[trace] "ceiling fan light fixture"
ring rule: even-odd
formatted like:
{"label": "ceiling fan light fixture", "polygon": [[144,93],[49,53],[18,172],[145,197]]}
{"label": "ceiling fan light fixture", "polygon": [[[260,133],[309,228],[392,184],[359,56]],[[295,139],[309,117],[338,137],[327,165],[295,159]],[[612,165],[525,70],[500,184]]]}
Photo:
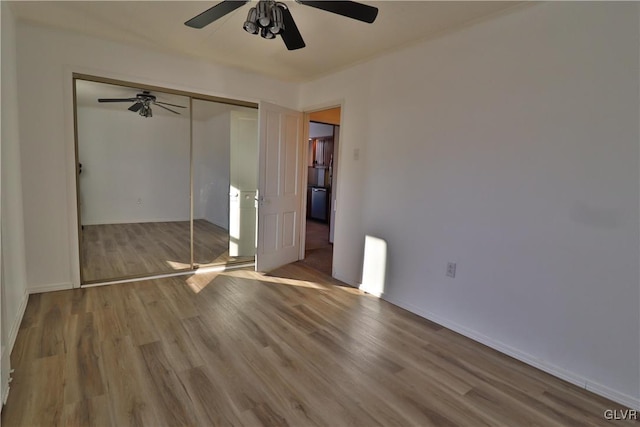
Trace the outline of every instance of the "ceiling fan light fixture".
{"label": "ceiling fan light fixture", "polygon": [[150,105],[150,101],[146,100],[145,100],[142,106],[139,111],[139,115],[143,117],[148,118],[153,117],[152,115],[152,111]]}
{"label": "ceiling fan light fixture", "polygon": [[272,8],[272,24],[269,28],[270,32],[274,34],[280,34],[284,29],[283,17],[283,13],[281,7],[277,2]]}
{"label": "ceiling fan light fixture", "polygon": [[260,27],[265,28],[269,27],[271,23],[271,5],[269,0],[259,0],[257,7],[257,22]]}
{"label": "ceiling fan light fixture", "polygon": [[243,27],[245,31],[251,34],[256,34],[260,31],[258,30],[257,17],[257,12],[256,7],[252,7],[249,11],[248,16],[247,14],[247,19],[244,24]]}
{"label": "ceiling fan light fixture", "polygon": [[262,28],[260,32],[261,37],[267,39],[273,39],[277,36],[275,34],[271,32],[268,28]]}

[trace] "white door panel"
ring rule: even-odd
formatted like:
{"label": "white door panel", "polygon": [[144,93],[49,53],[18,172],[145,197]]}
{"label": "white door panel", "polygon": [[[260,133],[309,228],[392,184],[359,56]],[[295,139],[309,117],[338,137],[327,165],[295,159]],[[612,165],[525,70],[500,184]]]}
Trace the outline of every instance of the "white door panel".
{"label": "white door panel", "polygon": [[256,270],[261,271],[268,271],[288,263],[298,260],[300,241],[299,235],[301,204],[300,190],[301,164],[302,113],[267,103],[260,103],[259,112],[260,142],[259,171],[258,239],[256,259]]}

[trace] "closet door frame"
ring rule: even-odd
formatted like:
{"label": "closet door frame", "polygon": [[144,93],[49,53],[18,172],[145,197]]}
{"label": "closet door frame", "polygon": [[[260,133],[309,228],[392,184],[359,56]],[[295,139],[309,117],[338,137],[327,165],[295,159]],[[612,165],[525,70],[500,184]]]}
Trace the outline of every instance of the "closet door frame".
{"label": "closet door frame", "polygon": [[[141,83],[121,80],[80,73],[72,73],[73,130],[74,144],[75,201],[76,209],[78,261],[77,267],[80,280],[80,287],[131,281],[139,279],[180,275],[195,271],[196,267],[194,260],[194,191],[193,136],[193,116],[192,112],[193,100],[200,100],[258,109],[258,104],[253,102],[213,96]],[[153,272],[87,281],[83,275],[82,221],[80,201],[80,176],[77,103],[76,80],[81,80],[127,87],[188,97],[189,101],[189,200],[190,267],[182,269],[177,269],[170,272]]]}

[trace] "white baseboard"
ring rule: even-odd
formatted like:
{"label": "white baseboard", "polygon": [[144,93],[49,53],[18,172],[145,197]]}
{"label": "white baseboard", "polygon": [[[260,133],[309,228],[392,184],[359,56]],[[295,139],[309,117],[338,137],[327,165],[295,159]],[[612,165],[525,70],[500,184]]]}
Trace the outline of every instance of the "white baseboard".
{"label": "white baseboard", "polygon": [[570,383],[633,409],[640,410],[640,400],[624,393],[612,389],[592,381],[578,374],[564,369],[507,345],[478,332],[458,324],[428,311],[419,308],[410,303],[393,298],[388,295],[383,293],[380,298],[451,330],[500,352]]}
{"label": "white baseboard", "polygon": [[344,283],[353,287],[357,288],[360,286],[356,282],[348,279],[336,273],[332,277]]}
{"label": "white baseboard", "polygon": [[[361,284],[357,287],[362,291],[365,292],[379,298],[383,298],[383,294],[378,291],[377,289],[373,289],[373,287],[370,287],[365,284]],[[396,305],[400,305],[395,303],[394,303]]]}
{"label": "white baseboard", "polygon": [[7,347],[8,354],[10,355],[14,346],[25,311],[27,306],[29,293],[25,292],[21,301],[18,308],[18,312],[16,317],[13,321],[9,334],[8,338]]}
{"label": "white baseboard", "polygon": [[[16,316],[13,320],[9,331],[8,340],[6,344],[2,349],[0,357],[0,362],[3,370],[10,366],[9,358],[10,358],[20,327],[26,308],[29,294],[25,292],[19,304],[18,311]],[[6,403],[10,388],[9,383],[10,373],[4,378],[5,373],[3,373],[2,396],[1,395],[2,404]]]}
{"label": "white baseboard", "polygon": [[36,286],[30,286],[27,290],[29,294],[33,294],[49,292],[74,289],[72,283],[60,283],[58,284],[51,284]]}
{"label": "white baseboard", "polygon": [[1,396],[1,402],[3,407],[6,404],[8,397],[10,389],[10,380],[9,382],[10,374],[10,364],[9,360],[10,358],[10,354],[6,348],[7,347],[2,347],[1,350],[0,362],[2,365],[2,373]]}
{"label": "white baseboard", "polygon": [[162,218],[140,219],[131,219],[109,220],[104,219],[92,220],[86,220],[82,225],[90,226],[97,225],[129,224],[142,224],[146,223],[167,222],[188,222],[191,220],[188,218],[178,218],[172,217],[170,218]]}
{"label": "white baseboard", "polygon": [[640,410],[640,400],[628,395],[617,391],[601,384],[594,382],[587,381],[585,388],[590,391],[594,393],[604,397],[621,404],[631,409]]}

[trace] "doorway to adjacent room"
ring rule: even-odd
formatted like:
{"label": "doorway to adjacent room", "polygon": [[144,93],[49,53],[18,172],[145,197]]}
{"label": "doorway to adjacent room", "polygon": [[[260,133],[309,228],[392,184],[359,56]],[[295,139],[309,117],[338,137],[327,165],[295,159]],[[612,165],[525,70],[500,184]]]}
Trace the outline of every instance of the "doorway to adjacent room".
{"label": "doorway to adjacent room", "polygon": [[333,240],[335,223],[337,178],[338,150],[340,135],[340,125],[341,107],[337,107],[329,109],[308,113],[308,126],[309,132],[307,166],[307,191],[305,239],[305,252],[304,263],[328,275],[332,275],[333,255]]}

